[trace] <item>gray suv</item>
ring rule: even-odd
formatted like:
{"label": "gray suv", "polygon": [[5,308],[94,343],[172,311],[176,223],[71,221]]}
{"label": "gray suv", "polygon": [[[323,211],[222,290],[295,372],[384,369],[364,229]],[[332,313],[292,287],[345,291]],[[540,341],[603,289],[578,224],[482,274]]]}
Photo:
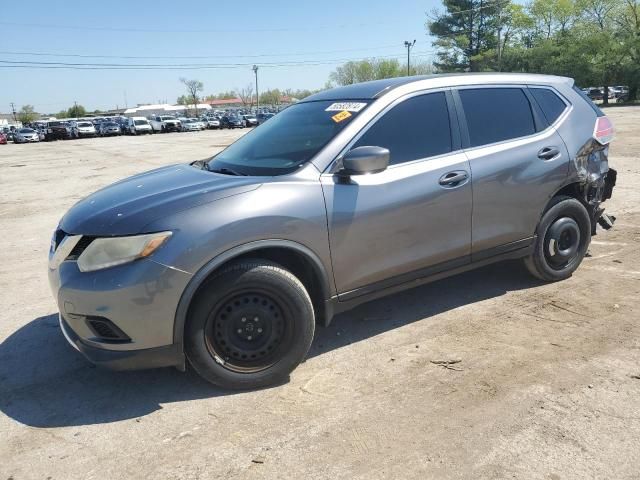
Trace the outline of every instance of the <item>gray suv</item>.
{"label": "gray suv", "polygon": [[174,366],[184,370],[187,359],[198,373],[214,384],[230,388],[254,388],[282,381],[306,357],[317,324],[328,325],[334,315],[371,299],[503,259],[522,258],[530,273],[546,282],[567,279],[581,263],[598,223],[608,229],[614,218],[604,214],[601,203],[611,196],[617,173],[608,167],[608,145],[614,133],[610,121],[568,78],[520,74],[465,74],[386,79],[320,92],[284,110],[209,160],[164,167],[120,181],[85,198],[66,213],[52,239],[48,277],[60,311],[60,325],[67,340],[94,363],[117,369]]}

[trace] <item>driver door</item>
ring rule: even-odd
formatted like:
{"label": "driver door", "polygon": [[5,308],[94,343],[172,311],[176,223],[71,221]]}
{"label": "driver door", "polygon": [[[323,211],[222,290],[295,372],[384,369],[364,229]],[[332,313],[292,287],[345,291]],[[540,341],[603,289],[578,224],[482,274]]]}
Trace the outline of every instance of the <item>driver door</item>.
{"label": "driver door", "polygon": [[364,175],[353,175],[346,180],[329,172],[320,176],[328,214],[329,237],[335,280],[340,300],[345,300],[400,284],[470,262],[472,198],[469,162],[461,149],[456,117],[449,91],[437,91],[403,98],[391,105],[361,133],[350,147],[377,146],[390,149],[389,168],[379,173]]}

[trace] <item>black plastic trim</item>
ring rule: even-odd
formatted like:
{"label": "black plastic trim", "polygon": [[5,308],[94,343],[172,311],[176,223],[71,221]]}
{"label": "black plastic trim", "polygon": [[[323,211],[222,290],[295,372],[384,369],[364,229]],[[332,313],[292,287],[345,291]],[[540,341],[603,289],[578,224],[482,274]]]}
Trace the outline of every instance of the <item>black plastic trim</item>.
{"label": "black plastic trim", "polygon": [[[363,293],[361,288],[350,292],[351,297],[345,299],[343,294],[328,300],[333,306],[332,310],[334,314],[350,310],[358,305],[399,292],[413,288],[484,266],[501,261],[526,257],[532,253],[534,244],[533,239],[524,239],[530,241],[528,245],[483,258],[453,267],[454,261],[447,262],[412,273],[415,278],[398,284],[384,286],[379,289],[369,289]],[[373,285],[379,285],[384,282],[379,282]],[[514,242],[506,245],[512,245],[518,242]],[[440,269],[435,267],[450,267]],[[470,256],[463,256],[464,260]]]}

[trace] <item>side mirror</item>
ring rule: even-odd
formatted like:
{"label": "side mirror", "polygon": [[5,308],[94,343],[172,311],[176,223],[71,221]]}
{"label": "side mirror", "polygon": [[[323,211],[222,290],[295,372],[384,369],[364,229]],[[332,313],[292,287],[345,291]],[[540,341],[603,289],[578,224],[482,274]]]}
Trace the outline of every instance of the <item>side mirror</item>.
{"label": "side mirror", "polygon": [[390,155],[389,149],[375,146],[362,146],[351,150],[345,154],[342,160],[343,169],[339,173],[345,175],[359,175],[373,173],[377,173],[383,171],[388,167]]}

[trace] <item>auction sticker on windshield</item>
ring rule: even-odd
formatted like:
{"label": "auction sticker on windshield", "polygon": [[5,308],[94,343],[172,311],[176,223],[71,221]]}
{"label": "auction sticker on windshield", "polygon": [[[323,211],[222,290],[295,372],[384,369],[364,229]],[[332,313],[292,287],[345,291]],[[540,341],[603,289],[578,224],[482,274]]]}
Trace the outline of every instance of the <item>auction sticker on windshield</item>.
{"label": "auction sticker on windshield", "polygon": [[352,115],[349,111],[345,110],[342,111],[332,116],[331,118],[337,123],[341,122],[352,116]]}
{"label": "auction sticker on windshield", "polygon": [[325,111],[341,111],[358,112],[364,108],[367,104],[366,103],[350,102],[337,102],[339,103],[334,103],[325,109]]}

